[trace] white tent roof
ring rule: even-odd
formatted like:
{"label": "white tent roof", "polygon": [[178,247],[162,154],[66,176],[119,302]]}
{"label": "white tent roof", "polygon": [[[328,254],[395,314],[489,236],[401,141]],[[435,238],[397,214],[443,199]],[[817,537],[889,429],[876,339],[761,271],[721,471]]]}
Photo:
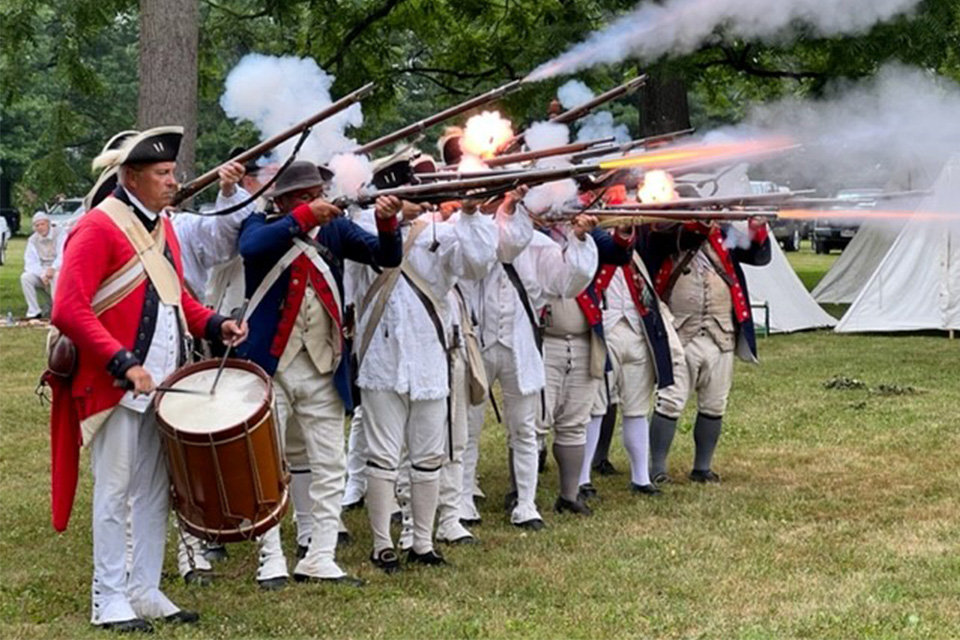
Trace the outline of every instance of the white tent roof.
{"label": "white tent roof", "polygon": [[813,290],[812,295],[818,303],[851,304],[880,263],[906,222],[902,221],[881,221],[865,223]]}
{"label": "white tent roof", "polygon": [[[761,267],[742,265],[747,282],[747,286],[752,305],[768,304],[770,333],[785,333],[812,328],[833,327],[837,321],[824,311],[811,296],[785,257],[777,242],[771,235],[772,258],[768,265]],[[727,196],[749,194],[750,188],[747,165],[739,165],[722,174],[716,181],[716,193],[712,193],[712,185],[705,190],[707,195]],[[758,327],[764,323],[763,310],[754,308],[754,321]],[[684,180],[703,181],[706,177],[689,175]]]}
{"label": "white tent roof", "polygon": [[[856,235],[813,290],[812,295],[818,303],[851,304],[874,272],[901,231],[906,221],[902,220],[868,221],[862,225]],[[931,188],[944,166],[944,160],[931,157],[919,157],[913,156],[892,172],[886,186],[886,191],[895,192]],[[906,202],[901,202],[897,205],[907,205],[912,211],[918,203],[918,199]]]}
{"label": "white tent roof", "polygon": [[932,221],[918,216],[907,222],[879,265],[836,328],[837,332],[908,331],[935,329],[960,329],[960,157],[955,157],[944,168],[933,188],[934,193],[923,200],[917,208],[918,214],[927,213],[953,214],[953,219]]}

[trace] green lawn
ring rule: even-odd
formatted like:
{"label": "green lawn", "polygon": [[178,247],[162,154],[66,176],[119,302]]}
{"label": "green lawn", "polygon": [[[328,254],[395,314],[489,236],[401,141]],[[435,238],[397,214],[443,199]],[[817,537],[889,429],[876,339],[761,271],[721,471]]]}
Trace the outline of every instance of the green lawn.
{"label": "green lawn", "polygon": [[[549,529],[534,535],[516,531],[498,507],[507,485],[503,432],[489,416],[482,443],[481,478],[489,498],[481,507],[484,523],[475,529],[483,544],[446,550],[452,568],[410,570],[390,578],[368,564],[370,537],[363,512],[345,516],[357,540],[340,554],[342,566],[370,581],[362,591],[293,584],[281,593],[260,594],[254,583],[256,552],[252,545],[231,545],[231,558],[219,568],[216,586],[190,589],[176,578],[172,544],[168,544],[166,592],[182,606],[199,610],[204,617],[197,628],[158,627],[158,638],[309,637],[445,638],[449,637],[881,638],[956,638],[960,626],[960,476],[956,473],[960,434],[960,343],[930,336],[856,336],[811,332],[762,339],[760,367],[740,364],[716,466],[725,481],[719,486],[694,486],[683,479],[691,460],[690,416],[681,424],[670,469],[675,480],[661,499],[637,499],[626,492],[627,477],[595,478],[602,497],[592,519],[561,518],[544,509]],[[91,557],[89,472],[85,456],[75,520],[64,536],[49,527],[47,412],[32,394],[41,365],[43,331],[26,327],[0,330],[0,464],[2,505],[0,512],[0,637],[108,638],[89,626]],[[541,481],[540,502],[545,509],[557,492],[554,462]],[[868,388],[839,390],[824,385],[840,375],[864,381]],[[623,470],[628,465],[619,443],[612,462]],[[285,527],[285,546],[293,554],[292,526]]]}

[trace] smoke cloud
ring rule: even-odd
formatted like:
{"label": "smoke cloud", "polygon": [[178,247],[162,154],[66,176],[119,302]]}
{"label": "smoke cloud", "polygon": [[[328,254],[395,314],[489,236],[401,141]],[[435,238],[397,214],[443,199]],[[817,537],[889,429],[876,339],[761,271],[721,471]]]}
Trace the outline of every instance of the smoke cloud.
{"label": "smoke cloud", "polygon": [[[628,127],[622,124],[616,125],[612,114],[608,111],[596,111],[581,118],[577,121],[578,128],[576,141],[581,142],[613,137],[617,143],[625,143],[631,139]],[[558,88],[557,97],[564,109],[568,110],[581,105],[594,98],[594,93],[581,80],[571,80]]]}
{"label": "smoke cloud", "polygon": [[544,121],[534,123],[528,128],[524,134],[524,142],[529,150],[534,151],[552,148],[569,144],[569,130],[566,125]]}
{"label": "smoke cloud", "polygon": [[792,99],[755,106],[741,125],[716,131],[709,138],[754,136],[758,134],[788,135],[803,145],[803,150],[763,165],[773,179],[788,175],[798,188],[816,186],[826,193],[838,187],[885,186],[899,190],[928,187],[950,156],[960,152],[960,86],[942,77],[898,64],[884,66],[872,79],[858,83],[841,83],[830,88],[824,99],[803,101]]}
{"label": "smoke cloud", "polygon": [[862,33],[875,25],[911,11],[922,0],[837,0],[830,2],[823,0],[667,0],[661,4],[646,2],[552,61],[540,66],[527,76],[526,81],[537,81],[563,74],[568,74],[600,64],[618,62],[632,56],[643,61],[652,61],[666,54],[685,54],[696,50],[712,37],[717,27],[723,27],[726,34],[732,37],[769,40],[789,37],[789,31],[799,24],[806,25],[821,36]]}
{"label": "smoke cloud", "polygon": [[532,213],[540,215],[547,213],[559,213],[567,204],[576,204],[578,196],[578,188],[576,182],[570,178],[539,185],[531,188],[524,198],[523,203]]}
{"label": "smoke cloud", "polygon": [[[250,121],[256,126],[263,139],[276,135],[333,103],[330,92],[334,77],[324,72],[313,59],[289,56],[277,57],[248,53],[228,74],[220,103],[226,114],[233,119]],[[358,143],[344,134],[347,127],[359,127],[363,121],[361,106],[357,103],[336,115],[314,126],[311,134],[302,146],[298,158],[326,164],[336,153],[352,150]],[[282,161],[291,153],[299,135],[275,148],[271,161]]]}
{"label": "smoke cloud", "polygon": [[334,173],[331,188],[333,198],[347,197],[352,199],[358,196],[362,187],[372,181],[373,173],[372,163],[366,156],[343,153],[335,156],[329,161],[329,167]]}

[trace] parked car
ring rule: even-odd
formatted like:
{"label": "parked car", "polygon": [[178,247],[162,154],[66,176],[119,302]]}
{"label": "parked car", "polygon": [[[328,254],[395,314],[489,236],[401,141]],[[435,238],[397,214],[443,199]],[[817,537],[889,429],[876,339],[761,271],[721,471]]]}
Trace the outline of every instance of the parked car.
{"label": "parked car", "polygon": [[11,236],[11,233],[5,217],[0,217],[0,265],[4,265],[6,262],[6,254],[8,242]]}
{"label": "parked car", "polygon": [[11,208],[0,208],[0,215],[6,222],[10,235],[16,235],[20,229],[20,213],[18,209],[10,207]]}
{"label": "parked car", "polygon": [[[835,249],[844,250],[859,230],[860,222],[855,220],[843,219],[820,218],[815,221],[813,231],[813,240],[815,252],[819,254],[826,254]],[[875,188],[852,188],[838,191],[834,198],[841,200],[850,200],[852,204],[848,206],[841,204],[834,208],[839,210],[860,209],[868,210],[876,207],[875,197],[883,193],[883,189]]]}
{"label": "parked car", "polygon": [[[781,245],[784,251],[796,251],[800,249],[801,240],[804,236],[804,222],[796,220],[786,220],[776,219],[769,222],[771,231],[776,239]],[[751,193],[757,195],[777,193],[788,190],[784,187],[780,187],[776,183],[768,181],[750,181]]]}
{"label": "parked car", "polygon": [[85,211],[82,198],[67,198],[50,207],[47,212],[51,222],[51,226],[56,227],[69,228],[75,220],[79,218]]}

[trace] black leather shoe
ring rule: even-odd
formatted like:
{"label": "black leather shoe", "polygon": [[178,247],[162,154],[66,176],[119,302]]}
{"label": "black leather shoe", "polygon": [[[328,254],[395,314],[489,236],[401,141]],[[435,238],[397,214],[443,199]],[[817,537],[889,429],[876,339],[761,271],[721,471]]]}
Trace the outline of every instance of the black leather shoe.
{"label": "black leather shoe", "polygon": [[629,487],[632,494],[638,495],[657,496],[663,495],[662,493],[654,484],[641,485],[631,482]]}
{"label": "black leather shoe", "polygon": [[720,476],[711,470],[699,470],[693,469],[689,475],[689,479],[694,482],[701,483],[720,483],[721,481]]}
{"label": "black leather shoe", "polygon": [[258,584],[261,589],[267,591],[275,591],[283,589],[286,585],[288,581],[287,577],[283,576],[279,576],[279,577],[262,580],[258,580]]}
{"label": "black leather shoe", "polygon": [[350,575],[345,575],[333,578],[323,578],[294,573],[294,580],[299,583],[306,583],[329,584],[356,587],[362,587],[366,584],[364,580]]}
{"label": "black leather shoe", "polygon": [[545,525],[544,521],[538,518],[534,518],[532,519],[517,523],[513,523],[513,526],[518,528],[536,532],[544,529],[546,525]]}
{"label": "black leather shoe", "polygon": [[652,481],[654,485],[659,486],[665,484],[670,484],[672,481],[668,475],[664,472],[660,472],[653,476]]}
{"label": "black leather shoe", "polygon": [[337,548],[343,547],[352,544],[353,540],[352,535],[347,531],[339,531],[337,539]]}
{"label": "black leather shoe", "polygon": [[151,623],[146,620],[139,618],[135,618],[129,620],[105,623],[99,627],[118,633],[153,633],[154,629]]}
{"label": "black leather shoe", "polygon": [[356,501],[348,504],[342,505],[342,512],[347,512],[359,509],[364,506],[364,498],[362,497]]}
{"label": "black leather shoe", "polygon": [[164,617],[163,620],[168,623],[183,624],[197,624],[200,619],[199,613],[192,611],[184,610],[180,610],[172,614]]}
{"label": "black leather shoe", "polygon": [[554,507],[555,512],[559,514],[568,512],[584,516],[588,516],[592,515],[592,510],[582,500],[572,501],[566,499],[561,496],[556,499]]}
{"label": "black leather shoe", "polygon": [[517,491],[510,491],[504,495],[504,510],[511,513],[518,503],[518,495]]}
{"label": "black leather shoe", "polygon": [[214,583],[212,571],[201,569],[196,569],[190,571],[183,576],[185,584],[196,586],[208,586]]}
{"label": "black leather shoe", "polygon": [[203,553],[205,559],[209,562],[213,563],[222,561],[228,559],[228,553],[226,547],[220,544],[213,544],[215,545],[208,546]]}
{"label": "black leather shoe", "polygon": [[399,557],[394,549],[390,548],[385,548],[375,554],[371,554],[370,560],[372,564],[386,573],[391,574],[398,572],[401,568]]}
{"label": "black leather shoe", "polygon": [[545,448],[539,450],[538,455],[538,473],[542,473],[546,470],[547,466],[547,451]]}
{"label": "black leather shoe", "polygon": [[579,486],[579,490],[578,497],[582,500],[587,501],[585,500],[596,498],[598,494],[597,489],[590,483],[586,483]]}
{"label": "black leather shoe", "polygon": [[444,557],[434,550],[431,550],[423,554],[420,554],[411,549],[407,552],[407,556],[406,560],[408,564],[419,564],[427,566],[443,566],[448,564]]}
{"label": "black leather shoe", "polygon": [[597,464],[592,469],[602,476],[609,476],[620,475],[621,472],[616,469],[609,460],[604,459]]}
{"label": "black leather shoe", "polygon": [[309,548],[307,545],[300,545],[298,544],[296,552],[296,559],[301,560],[307,555]]}
{"label": "black leather shoe", "polygon": [[471,519],[467,519],[461,518],[459,521],[462,526],[468,527],[477,526],[482,524],[482,518]]}

